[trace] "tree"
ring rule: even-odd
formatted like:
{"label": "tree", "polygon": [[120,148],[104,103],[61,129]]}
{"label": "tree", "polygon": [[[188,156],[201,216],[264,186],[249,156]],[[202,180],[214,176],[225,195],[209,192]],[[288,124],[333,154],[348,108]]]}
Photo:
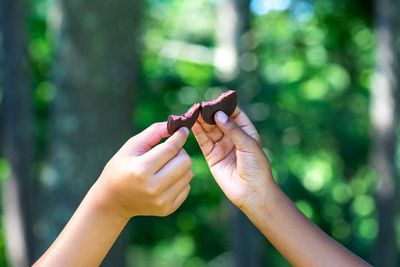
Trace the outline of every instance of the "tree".
{"label": "tree", "polygon": [[3,74],[2,81],[4,88],[4,96],[1,114],[2,116],[3,142],[4,156],[10,164],[11,173],[2,188],[5,234],[7,243],[8,257],[12,266],[28,266],[32,261],[32,250],[34,243],[32,236],[32,201],[33,177],[32,173],[34,140],[33,131],[33,114],[32,97],[27,60],[27,49],[25,15],[25,2],[18,0],[0,0],[0,22],[2,37],[2,45],[3,53],[2,62]]}
{"label": "tree", "polygon": [[[256,67],[255,63],[256,59],[255,55],[251,53],[251,28],[250,0],[224,0],[219,3],[218,10],[217,42],[216,63],[219,78],[238,90],[241,97],[241,107],[246,110],[248,107],[249,94],[252,94],[254,88],[248,88],[251,83],[252,87],[258,78],[254,79]],[[236,266],[249,266],[253,267],[260,266],[265,266],[264,257],[264,251],[265,247],[263,246],[264,238],[243,213],[238,209],[230,204],[232,225],[231,226],[231,244],[233,252],[233,260]]]}
{"label": "tree", "polygon": [[375,169],[378,178],[376,190],[376,198],[379,226],[379,233],[376,242],[374,252],[374,262],[376,266],[396,266],[398,261],[396,245],[394,220],[395,220],[398,185],[396,181],[398,177],[395,165],[396,143],[396,127],[398,107],[396,105],[396,98],[399,88],[399,62],[395,44],[396,34],[396,19],[400,15],[396,0],[382,0],[374,2],[376,5],[375,22],[377,46],[375,55],[376,59],[375,76],[372,92],[371,115],[373,130],[373,141],[371,153],[372,164]]}
{"label": "tree", "polygon": [[[40,241],[36,254],[37,257],[50,245],[70,217],[85,194],[98,177],[107,161],[130,136],[135,94],[138,83],[137,74],[138,56],[136,52],[141,6],[137,1],[66,1],[61,1],[53,10],[58,10],[62,18],[60,25],[53,25],[57,36],[56,57],[54,64],[54,82],[57,89],[50,116],[50,134],[48,164],[41,177],[39,207],[41,207],[38,219],[42,226],[43,235],[38,237]],[[122,236],[117,242],[104,262],[104,266],[125,266],[124,249],[124,244]]]}

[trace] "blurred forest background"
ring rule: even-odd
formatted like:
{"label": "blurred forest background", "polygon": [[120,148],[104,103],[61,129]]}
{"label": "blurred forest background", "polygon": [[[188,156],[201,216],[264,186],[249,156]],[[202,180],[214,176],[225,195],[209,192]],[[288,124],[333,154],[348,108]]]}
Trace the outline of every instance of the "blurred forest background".
{"label": "blurred forest background", "polygon": [[[394,0],[252,0],[142,0],[94,1],[72,0],[0,0],[0,135],[1,139],[0,170],[1,191],[0,266],[27,266],[40,256],[57,236],[101,171],[107,161],[126,139],[155,122],[165,120],[169,114],[181,114],[194,102],[213,98],[226,88],[237,89],[241,106],[255,123],[262,137],[265,150],[271,161],[276,180],[303,213],[339,242],[376,266],[399,266],[400,228],[398,189],[399,167],[398,103],[399,99],[400,4]],[[194,177],[189,198],[177,212],[166,218],[134,218],[105,261],[103,266],[167,267],[172,266],[290,266],[279,254],[226,199],[212,178],[193,136],[185,146],[194,161]]]}

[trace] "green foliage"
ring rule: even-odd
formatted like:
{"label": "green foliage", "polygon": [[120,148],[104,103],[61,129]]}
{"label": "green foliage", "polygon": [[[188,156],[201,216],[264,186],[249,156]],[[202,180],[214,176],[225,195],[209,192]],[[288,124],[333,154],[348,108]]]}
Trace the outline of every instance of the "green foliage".
{"label": "green foliage", "polygon": [[[374,199],[372,195],[375,175],[368,166],[369,132],[369,90],[373,66],[374,34],[371,27],[372,15],[372,1],[350,1],[316,0],[312,2],[292,0],[287,8],[264,13],[253,8],[251,33],[253,40],[252,50],[249,56],[256,60],[259,87],[239,92],[250,97],[245,109],[256,124],[271,162],[276,179],[300,210],[329,234],[356,253],[367,258],[378,229]],[[136,107],[132,117],[133,129],[137,132],[156,121],[166,120],[168,114],[182,114],[193,102],[211,98],[221,92],[226,85],[218,79],[213,63],[207,58],[215,47],[216,7],[218,1],[173,1],[148,0],[145,12],[141,51],[141,84]],[[195,140],[192,135],[185,147],[193,158],[195,175],[190,196],[178,212],[166,218],[136,218],[130,227],[130,244],[127,255],[132,266],[205,266],[229,250],[229,234],[226,230],[230,223],[225,197],[212,178]],[[51,38],[47,17],[47,4],[52,1],[37,0],[29,2],[29,53],[32,63],[38,159],[42,159],[46,152],[48,110],[56,91],[50,77],[50,71],[53,58],[54,42]],[[182,56],[182,45],[193,44],[202,51],[202,57],[190,60]],[[269,247],[266,256],[270,266],[283,266],[288,265],[275,250]],[[9,169],[4,161],[0,161],[0,179],[5,178]],[[0,252],[4,251],[4,242],[0,232]],[[397,231],[400,232],[400,218],[396,222]],[[0,253],[0,266],[4,259],[4,254]]]}
{"label": "green foliage", "polygon": [[[368,166],[369,126],[368,106],[370,81],[373,70],[373,34],[370,23],[371,19],[370,6],[358,2],[317,1],[313,3],[294,1],[291,8],[280,11],[273,11],[263,15],[253,15],[252,32],[254,46],[252,54],[256,56],[262,89],[252,93],[249,105],[245,107],[261,134],[278,182],[304,213],[340,242],[364,257],[368,257],[368,252],[377,234],[377,222],[375,216],[375,205],[372,193],[375,178]],[[182,113],[191,103],[208,97],[222,85],[215,76],[215,69],[210,64],[195,64],[179,58],[163,58],[161,52],[171,39],[188,42],[210,49],[214,49],[213,32],[185,26],[189,18],[186,12],[190,12],[192,18],[201,13],[193,24],[202,24],[214,17],[213,8],[198,9],[202,2],[204,7],[211,4],[206,1],[166,4],[160,9],[159,3],[151,1],[148,6],[147,30],[144,36],[144,48],[143,59],[147,87],[146,96],[150,100],[155,98],[162,99],[163,108],[152,106],[146,101],[139,102],[137,118],[165,119],[168,113]],[[214,231],[226,241],[229,234],[210,222],[220,219],[229,226],[229,218],[219,218],[218,212],[223,210],[224,197],[212,180],[196,145],[190,140],[186,148],[194,158],[196,175],[192,186],[193,190],[187,202],[175,216],[179,216],[180,212],[189,212],[197,221],[203,216],[209,217],[204,226],[199,220],[194,228],[198,230],[205,226],[202,236]],[[192,253],[206,262],[228,250],[228,244],[224,242],[212,249],[203,246],[203,240],[192,232],[189,236],[196,245]],[[164,242],[155,233],[150,242],[133,237],[134,248],[147,247],[146,255],[154,260],[154,266],[160,266],[167,261],[160,254],[159,242]],[[273,249],[273,266],[280,266],[282,259]],[[171,227],[171,224],[159,223],[157,227]],[[136,124],[145,127],[145,123],[137,119]],[[176,237],[170,237],[169,242],[172,247]]]}

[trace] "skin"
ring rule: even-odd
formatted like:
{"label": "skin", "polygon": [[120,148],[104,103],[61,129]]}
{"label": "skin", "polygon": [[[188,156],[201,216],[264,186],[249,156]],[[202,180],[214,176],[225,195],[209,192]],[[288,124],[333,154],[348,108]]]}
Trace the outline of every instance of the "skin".
{"label": "skin", "polygon": [[141,133],[131,138],[114,156],[105,167],[100,177],[89,191],[73,216],[57,239],[45,253],[33,266],[99,266],[120,233],[131,218],[137,216],[166,216],[172,213],[182,204],[189,194],[190,188],[189,184],[193,176],[191,168],[191,159],[182,147],[187,139],[189,131],[186,127],[176,132],[163,143],[159,144],[160,140],[169,136],[166,122],[154,124]]}
{"label": "skin", "polygon": [[278,187],[273,178],[269,162],[262,149],[259,135],[254,126],[244,112],[237,108],[230,119],[221,110],[215,115],[216,125],[205,124],[201,116],[192,129],[203,153],[214,178],[225,194],[237,207],[241,209],[264,235],[293,266],[307,267],[312,266],[371,266],[366,262],[358,257],[327,235],[304,216]]}
{"label": "skin", "polygon": [[[167,216],[176,210],[186,199],[190,190],[190,181],[193,175],[190,158],[182,148],[188,136],[188,129],[182,128],[160,145],[160,140],[168,136],[166,123],[156,123],[127,142],[107,164],[100,177],[90,190],[73,216],[57,239],[41,258],[33,266],[99,266],[112,245],[128,221],[135,216]],[[244,112],[237,108],[230,119],[222,112],[217,112],[215,118],[217,125],[205,124],[201,116],[193,127],[193,131],[215,180],[229,199],[246,214],[253,223],[293,266],[370,266],[370,265],[333,240],[305,217],[278,187],[273,178],[269,162],[262,149],[259,134]]]}

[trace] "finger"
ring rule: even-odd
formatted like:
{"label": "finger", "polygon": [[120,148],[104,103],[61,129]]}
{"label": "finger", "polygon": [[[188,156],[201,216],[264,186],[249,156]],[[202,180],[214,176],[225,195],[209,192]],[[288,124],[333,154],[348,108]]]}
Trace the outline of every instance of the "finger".
{"label": "finger", "polygon": [[205,156],[209,155],[213,149],[215,144],[214,143],[210,137],[207,134],[200,123],[198,122],[196,122],[192,128],[193,133],[199,145],[202,152]]}
{"label": "finger", "polygon": [[153,124],[140,133],[129,139],[123,146],[118,153],[126,153],[130,154],[141,155],[148,151],[162,139],[169,136],[167,128],[167,122],[158,122]]}
{"label": "finger", "polygon": [[221,129],[221,131],[232,139],[232,141],[238,150],[245,152],[252,152],[257,143],[257,141],[249,135],[223,112],[222,111],[218,111],[215,116],[215,121],[217,122],[217,126]]}
{"label": "finger", "polygon": [[235,152],[235,147],[231,139],[228,135],[224,135],[220,142],[216,143],[213,149],[210,154],[206,155],[205,156],[207,162],[210,168],[226,159],[227,156],[233,152]]}
{"label": "finger", "polygon": [[176,198],[174,202],[174,206],[173,212],[177,210],[187,198],[189,194],[191,187],[190,189],[190,185],[187,185],[185,189],[182,191],[180,193]]}
{"label": "finger", "polygon": [[147,166],[152,172],[156,172],[179,153],[186,141],[188,137],[189,131],[186,127],[182,127],[177,131],[163,143],[157,145],[150,150],[146,153],[141,156],[141,162]]}
{"label": "finger", "polygon": [[202,127],[207,134],[214,143],[219,141],[223,136],[223,134],[219,128],[215,125],[212,125],[205,122],[200,114],[197,121]]}
{"label": "finger", "polygon": [[196,122],[192,129],[196,139],[209,166],[213,166],[222,160],[233,150],[234,146],[231,139],[226,135],[222,136],[224,137],[216,143],[212,142],[212,141],[205,132],[200,124]]}
{"label": "finger", "polygon": [[164,191],[184,175],[190,171],[191,173],[192,160],[183,148],[178,155],[172,159],[155,174],[154,178],[154,182],[158,184],[160,191]]}
{"label": "finger", "polygon": [[182,176],[164,192],[163,197],[165,197],[165,199],[168,199],[174,201],[179,194],[188,186],[191,181],[193,177],[193,173],[191,170]]}
{"label": "finger", "polygon": [[255,127],[244,111],[243,111],[237,106],[234,112],[231,116],[230,118],[249,135],[255,139],[261,144],[261,140],[259,135]]}
{"label": "finger", "polygon": [[174,212],[180,205],[184,200],[178,200],[181,201],[179,205],[178,206],[176,202],[178,197],[184,192],[187,196],[188,192],[186,193],[188,186],[190,191],[190,186],[189,184],[193,176],[193,172],[189,172],[179,180],[168,189],[164,194],[160,196],[159,203],[163,203],[160,205],[163,206],[168,207],[168,210],[166,210],[166,214],[170,214]]}

